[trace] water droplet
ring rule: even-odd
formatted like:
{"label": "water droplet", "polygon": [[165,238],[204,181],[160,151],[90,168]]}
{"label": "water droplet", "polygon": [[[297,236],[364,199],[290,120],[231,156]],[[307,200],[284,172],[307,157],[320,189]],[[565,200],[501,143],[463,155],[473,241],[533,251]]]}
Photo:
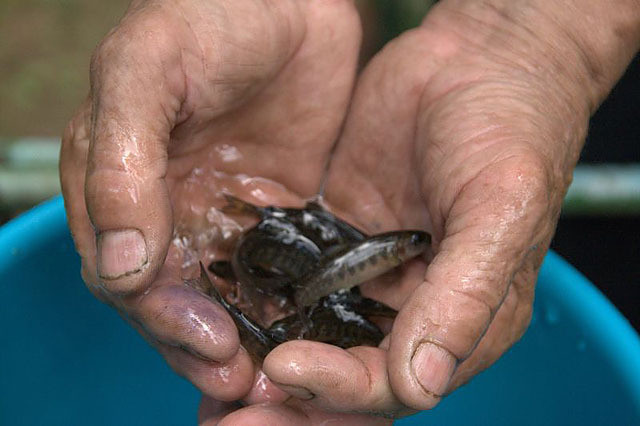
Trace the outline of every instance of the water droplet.
{"label": "water droplet", "polygon": [[214,149],[216,150],[223,162],[231,162],[236,161],[242,158],[241,154],[237,148],[233,146],[225,144],[223,144],[215,147]]}

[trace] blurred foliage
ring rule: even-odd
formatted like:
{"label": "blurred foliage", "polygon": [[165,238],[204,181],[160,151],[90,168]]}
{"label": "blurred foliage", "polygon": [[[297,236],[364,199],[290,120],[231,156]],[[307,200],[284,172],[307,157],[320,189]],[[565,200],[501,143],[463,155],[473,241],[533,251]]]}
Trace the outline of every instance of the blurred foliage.
{"label": "blurred foliage", "polygon": [[428,10],[436,0],[398,0],[394,1],[386,0],[374,0],[371,1],[384,19],[379,20],[380,26],[380,32],[384,42],[391,40],[407,29],[417,27],[420,23]]}
{"label": "blurred foliage", "polygon": [[[60,137],[67,122],[88,92],[88,81],[90,57],[97,44],[125,12],[129,0],[0,0],[0,180],[0,223],[56,190],[58,183],[55,158],[47,171],[14,163],[6,154],[14,148],[40,156],[42,151],[29,152],[30,143],[25,137]],[[364,31],[361,62],[364,63],[389,40],[407,29],[418,25],[431,4],[432,0],[355,0],[361,13]]]}
{"label": "blurred foliage", "polygon": [[[0,0],[0,137],[11,138],[22,136],[60,136],[67,122],[88,91],[88,72],[90,56],[98,42],[118,21],[130,0]],[[431,0],[359,0],[358,5],[362,11],[365,28],[364,58],[370,56],[385,42],[407,28],[418,25],[430,4]]]}
{"label": "blurred foliage", "polygon": [[67,121],[88,91],[88,72],[90,56],[99,41],[124,13],[129,0],[0,0],[0,136],[7,138],[30,135],[49,136],[60,136]]}

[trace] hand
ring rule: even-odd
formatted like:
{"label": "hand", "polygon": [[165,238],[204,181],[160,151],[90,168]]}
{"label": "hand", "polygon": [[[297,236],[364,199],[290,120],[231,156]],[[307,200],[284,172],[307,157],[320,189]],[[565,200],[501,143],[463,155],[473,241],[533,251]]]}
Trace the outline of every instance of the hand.
{"label": "hand", "polygon": [[344,131],[331,163],[326,198],[339,214],[371,232],[409,228],[427,229],[434,237],[432,262],[418,261],[406,265],[401,275],[365,286],[364,292],[401,310],[390,333],[379,349],[359,347],[346,350],[314,342],[294,341],[279,346],[266,358],[263,368],[270,379],[319,408],[344,412],[373,412],[394,417],[435,406],[444,396],[496,361],[524,333],[531,317],[536,275],[553,234],[563,198],[586,133],[588,119],[633,55],[640,38],[637,12],[635,21],[592,1],[583,13],[604,19],[595,46],[588,37],[592,30],[579,15],[549,9],[551,3],[442,1],[432,10],[421,27],[392,42],[367,66],[359,80]]}
{"label": "hand", "polygon": [[291,398],[285,403],[277,404],[272,403],[256,404],[241,408],[236,404],[217,401],[204,397],[200,406],[198,418],[198,425],[203,426],[269,425],[319,425],[336,424],[357,426],[362,425],[380,426],[391,424],[391,420],[379,417],[374,417],[364,414],[331,412],[319,409],[310,404]]}
{"label": "hand", "polygon": [[[93,58],[91,68],[91,93],[65,132],[61,156],[61,179],[70,228],[82,260],[82,275],[92,293],[117,308],[162,354],[170,365],[207,395],[227,402],[246,397],[251,402],[288,397],[256,376],[249,357],[240,349],[236,328],[223,309],[181,281],[185,262],[197,266],[189,256],[203,256],[224,242],[225,233],[236,230],[233,224],[216,215],[212,206],[222,204],[221,192],[225,190],[247,199],[256,198],[274,203],[291,204],[317,193],[333,143],[337,137],[353,87],[360,35],[357,13],[349,1],[257,1],[153,0],[133,2],[120,24],[102,41]],[[170,244],[175,236],[180,244]]]}

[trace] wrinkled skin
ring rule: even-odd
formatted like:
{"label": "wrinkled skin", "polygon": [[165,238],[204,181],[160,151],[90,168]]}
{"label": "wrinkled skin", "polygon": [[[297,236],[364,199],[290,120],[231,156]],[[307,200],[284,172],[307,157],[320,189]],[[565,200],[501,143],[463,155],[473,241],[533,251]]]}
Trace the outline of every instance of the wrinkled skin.
{"label": "wrinkled skin", "polygon": [[[215,194],[223,189],[247,200],[256,194],[269,204],[299,205],[318,190],[331,147],[338,135],[353,86],[360,35],[357,12],[349,2],[297,1],[260,2],[235,0],[231,2],[191,1],[135,1],[118,27],[100,44],[92,60],[91,94],[65,132],[61,157],[61,178],[69,222],[82,263],[82,276],[96,296],[118,308],[163,355],[174,369],[208,395],[221,400],[282,400],[288,396],[270,384],[250,392],[256,376],[248,355],[240,349],[234,324],[221,307],[181,283],[180,259],[174,247],[168,252],[173,226],[197,233],[208,207],[223,203]],[[130,259],[136,274],[125,274],[127,268],[114,269],[109,259],[109,230],[134,229],[143,233],[147,256]],[[117,238],[132,246],[134,231]],[[233,179],[237,173],[266,179]],[[192,174],[194,168],[205,170],[203,175]]]}
{"label": "wrinkled skin", "polygon": [[[205,393],[199,415],[200,424],[313,423],[336,419],[346,424],[387,422],[358,413],[398,416],[434,406],[445,395],[491,364],[523,334],[530,319],[535,277],[552,235],[561,203],[585,135],[588,118],[614,83],[639,45],[640,31],[622,18],[598,34],[601,46],[584,36],[588,20],[566,18],[567,9],[548,11],[534,0],[509,7],[510,2],[442,1],[419,28],[392,42],[366,66],[357,83],[344,128],[331,163],[325,196],[338,215],[369,233],[411,228],[425,229],[434,236],[434,259],[428,267],[416,260],[398,275],[369,285],[363,292],[400,310],[390,335],[378,348],[357,347],[345,350],[310,341],[285,342],[269,354],[262,368],[270,380],[255,372],[246,353],[238,349],[237,333],[222,309],[179,285],[179,258],[168,249],[172,225],[197,230],[198,214],[215,202],[201,187],[231,189],[238,197],[259,196],[266,204],[293,205],[317,191],[326,160],[345,114],[353,82],[359,35],[356,13],[347,1],[213,2],[136,2],[118,28],[102,44],[93,60],[91,97],[70,125],[64,139],[60,170],[70,226],[83,261],[83,277],[96,295],[117,308],[154,344],[176,371],[189,379]],[[117,242],[134,247],[137,232],[125,232],[114,242],[105,231],[134,228],[143,233],[148,255],[113,259],[105,256]],[[260,180],[227,180],[223,174],[189,175],[194,167],[265,177],[283,186]],[[242,153],[233,161],[223,161],[227,143]],[[270,401],[282,404],[240,406],[222,402],[241,398],[248,404]],[[597,13],[606,23],[613,7]],[[242,16],[243,32],[234,30]],[[583,7],[593,12],[595,1]]]}

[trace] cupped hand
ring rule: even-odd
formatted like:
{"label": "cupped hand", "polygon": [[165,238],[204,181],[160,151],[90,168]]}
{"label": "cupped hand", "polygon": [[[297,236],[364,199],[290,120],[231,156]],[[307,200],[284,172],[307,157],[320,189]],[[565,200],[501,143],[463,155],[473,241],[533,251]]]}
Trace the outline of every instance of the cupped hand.
{"label": "cupped hand", "polygon": [[[522,336],[531,318],[536,276],[553,234],[563,198],[585,136],[588,119],[620,71],[613,64],[585,63],[585,54],[575,40],[548,15],[519,4],[496,10],[481,2],[442,2],[431,11],[421,27],[406,33],[385,47],[369,64],[359,79],[343,134],[332,159],[325,197],[341,216],[373,233],[394,229],[427,229],[434,238],[432,258],[407,264],[399,274],[364,286],[364,292],[400,310],[387,339],[377,348],[358,347],[345,350],[314,342],[292,341],[279,346],[266,358],[263,368],[268,377],[291,393],[321,408],[345,412],[373,412],[394,417],[436,406],[441,398],[492,364]],[[603,65],[598,81],[594,81],[593,65]]]}
{"label": "cupped hand", "polygon": [[255,401],[286,397],[256,375],[249,356],[240,348],[236,327],[222,308],[182,281],[186,265],[198,266],[192,257],[215,254],[216,244],[223,244],[238,225],[220,216],[213,207],[222,203],[221,195],[225,190],[245,199],[291,205],[316,193],[350,99],[359,49],[360,25],[351,1],[150,0],[133,2],[120,24],[103,40],[92,59],[90,96],[65,131],[61,156],[61,179],[70,228],[82,262],[82,274],[91,292],[116,308],[162,353],[172,367],[211,397],[229,402],[244,397]]}

